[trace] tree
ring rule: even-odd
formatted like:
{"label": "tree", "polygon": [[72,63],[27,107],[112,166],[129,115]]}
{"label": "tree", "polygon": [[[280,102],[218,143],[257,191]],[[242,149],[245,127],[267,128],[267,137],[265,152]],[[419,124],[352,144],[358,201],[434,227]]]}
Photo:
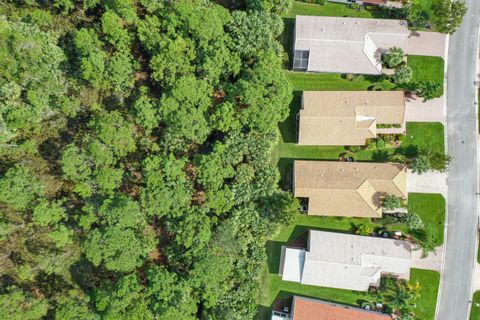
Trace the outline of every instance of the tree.
{"label": "tree", "polygon": [[403,284],[397,284],[396,289],[393,296],[392,297],[390,302],[395,309],[400,310],[404,309],[403,310],[407,307],[408,307],[408,303],[411,298],[411,296],[408,292]]}
{"label": "tree", "polygon": [[70,290],[68,294],[60,296],[56,301],[58,306],[55,310],[55,320],[75,320],[79,319],[88,320],[94,320],[95,316],[94,312],[90,309],[88,297],[85,296],[82,291],[78,290]]}
{"label": "tree", "polygon": [[246,0],[245,3],[246,1],[247,8],[260,11],[272,11],[281,14],[285,13],[291,8],[292,4],[292,0]]}
{"label": "tree", "polygon": [[35,176],[27,166],[18,165],[9,169],[8,169],[4,176],[0,177],[0,202],[3,202],[17,210],[23,210],[28,208],[37,195],[41,195],[43,192],[43,187]]}
{"label": "tree", "polygon": [[125,120],[121,114],[117,111],[106,112],[94,118],[88,125],[94,130],[100,140],[112,150],[117,157],[124,157],[129,153],[135,151],[136,148],[135,141],[133,134],[133,126]]}
{"label": "tree", "polygon": [[452,159],[452,157],[442,152],[439,152],[425,151],[425,154],[428,156],[430,164],[430,168],[437,171],[441,172],[445,172],[447,170],[448,166]]}
{"label": "tree", "polygon": [[395,69],[395,73],[392,75],[392,79],[395,84],[403,84],[407,83],[411,80],[413,73],[412,69],[406,65],[404,64],[402,65],[401,65]]}
{"label": "tree", "polygon": [[[181,215],[191,202],[193,187],[184,170],[186,163],[186,159],[176,159],[172,153],[163,157],[159,155],[152,156],[145,159],[143,165],[145,180],[145,184],[141,191],[140,199],[143,207],[149,215],[154,215],[160,218],[166,215],[170,217],[177,217]],[[162,199],[162,201],[157,200]]]}
{"label": "tree", "polygon": [[434,81],[422,81],[416,84],[416,90],[415,90],[418,96],[423,97],[423,102],[425,102],[441,95],[442,88],[440,84],[438,82]]}
{"label": "tree", "polygon": [[431,164],[428,156],[421,154],[414,158],[410,165],[410,167],[414,173],[422,174],[426,172],[431,168]]}
{"label": "tree", "polygon": [[19,320],[39,320],[46,316],[49,307],[47,299],[42,298],[35,298],[33,294],[24,291],[16,286],[9,286],[0,295],[0,318],[4,319]]}
{"label": "tree", "polygon": [[123,51],[128,49],[131,39],[127,29],[123,28],[123,23],[121,18],[113,11],[107,10],[102,17],[102,30],[106,37],[108,42],[119,50]]}
{"label": "tree", "polygon": [[397,196],[393,195],[388,195],[382,199],[382,207],[386,210],[393,210],[400,209],[405,207],[405,204],[403,199]]}
{"label": "tree", "polygon": [[173,320],[177,319],[188,320],[196,319],[195,315],[197,311],[196,298],[191,293],[188,282],[178,276],[176,273],[170,272],[163,267],[157,266],[147,269],[147,278],[148,282],[147,286],[148,292],[152,295],[153,309],[156,314],[161,314],[163,319],[169,319]]}
{"label": "tree", "polygon": [[110,284],[104,284],[102,287],[95,291],[94,300],[96,308],[101,315],[102,319],[109,320],[121,319],[144,320],[153,320],[155,318],[148,306],[148,297],[145,287],[140,284],[135,274],[130,274],[119,278],[116,283]]}
{"label": "tree", "polygon": [[50,202],[46,199],[42,197],[37,205],[33,209],[32,219],[34,223],[40,226],[49,226],[58,224],[61,221],[66,219],[66,212],[62,205],[61,201]]}
{"label": "tree", "polygon": [[90,83],[95,87],[99,88],[103,85],[104,79],[105,67],[107,56],[103,49],[103,45],[93,29],[86,29],[84,28],[77,31],[74,40],[75,46],[79,57],[81,70],[83,79],[84,79]]}
{"label": "tree", "polygon": [[145,257],[153,248],[153,240],[151,235],[146,232],[146,220],[137,203],[125,196],[117,195],[110,199],[106,199],[98,209],[97,214],[100,227],[89,231],[87,238],[83,245],[86,256],[93,264],[97,266],[103,263],[108,270],[124,272],[131,271],[142,264]]}
{"label": "tree", "polygon": [[[40,30],[36,24],[20,22],[17,18],[12,21],[2,18],[0,22],[0,41],[1,45],[0,54],[2,58],[0,64],[0,110],[0,143],[6,143],[24,132],[26,136],[30,136],[29,130],[40,130],[39,126],[43,121],[63,114],[74,115],[79,107],[75,103],[69,104],[75,99],[66,95],[70,87],[70,82],[67,80],[61,65],[66,62],[66,56],[58,44],[58,35]],[[51,129],[55,128],[52,120]]]}
{"label": "tree", "polygon": [[261,11],[250,13],[243,11],[234,11],[232,15],[232,20],[228,27],[233,40],[235,50],[245,57],[251,57],[256,56],[258,52],[268,50],[272,48],[277,51],[281,50],[276,39],[282,33],[283,27],[282,21],[278,15],[273,15],[265,11]]}
{"label": "tree", "polygon": [[139,94],[133,104],[135,122],[146,130],[146,133],[150,133],[152,129],[158,126],[159,121],[160,123],[160,118],[158,114],[158,107],[152,99],[148,95],[148,87],[140,87]]}
{"label": "tree", "polygon": [[167,141],[171,142],[171,147],[181,146],[184,143],[204,143],[211,130],[208,125],[207,118],[207,111],[211,101],[212,88],[207,82],[198,80],[193,77],[183,77],[176,82],[174,87],[162,97],[160,110],[163,119],[167,126],[165,132]]}
{"label": "tree", "polygon": [[460,0],[438,0],[433,7],[434,15],[434,21],[437,28],[440,32],[445,33],[453,34],[460,25],[465,14],[467,10],[467,8],[464,2]]}
{"label": "tree", "polygon": [[394,47],[390,49],[388,53],[382,55],[381,59],[383,64],[388,68],[395,68],[405,63],[405,56],[406,58],[404,51],[400,48]]}
{"label": "tree", "polygon": [[433,230],[430,228],[424,228],[422,229],[415,229],[411,231],[411,235],[413,239],[422,249],[422,257],[426,257],[427,256],[429,252],[434,252],[436,249],[436,242]]}

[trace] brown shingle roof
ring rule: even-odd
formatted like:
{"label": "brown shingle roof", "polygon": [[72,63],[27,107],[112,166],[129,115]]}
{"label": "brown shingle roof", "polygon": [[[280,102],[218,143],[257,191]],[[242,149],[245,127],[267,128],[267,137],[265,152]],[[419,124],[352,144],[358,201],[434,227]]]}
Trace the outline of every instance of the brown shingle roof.
{"label": "brown shingle roof", "polygon": [[365,145],[366,139],[376,137],[376,124],[403,124],[405,120],[405,99],[403,91],[307,91],[303,93],[302,108],[299,114],[299,125],[298,144],[303,145]]}
{"label": "brown shingle roof", "polygon": [[294,193],[296,197],[309,198],[308,214],[313,215],[364,217],[382,217],[381,198],[386,195],[394,195],[405,198],[407,197],[406,167],[400,164],[390,163],[373,163],[322,161],[303,161],[295,160],[294,165]]}
{"label": "brown shingle roof", "polygon": [[380,313],[343,305],[330,303],[325,301],[311,299],[295,296],[293,304],[293,320],[368,320],[391,320],[392,318],[385,314]]}

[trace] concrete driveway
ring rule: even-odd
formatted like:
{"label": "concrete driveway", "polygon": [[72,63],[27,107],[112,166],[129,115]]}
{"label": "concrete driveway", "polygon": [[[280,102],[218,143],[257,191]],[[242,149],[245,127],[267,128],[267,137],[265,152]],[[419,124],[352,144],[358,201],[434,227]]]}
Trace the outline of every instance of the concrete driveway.
{"label": "concrete driveway", "polygon": [[412,252],[412,267],[418,269],[433,270],[439,272],[441,272],[443,253],[443,245],[436,248],[434,252],[430,252],[426,257],[422,258],[422,248],[414,248]]}
{"label": "concrete driveway", "polygon": [[441,57],[445,59],[447,52],[446,50],[447,46],[447,35],[441,33],[435,32],[413,31],[407,41],[406,53],[411,55],[434,56]]}
{"label": "concrete driveway", "polygon": [[408,169],[407,174],[407,189],[409,193],[433,193],[442,194],[446,198],[447,185],[446,178],[446,173],[436,172],[428,172],[421,174],[414,173]]}
{"label": "concrete driveway", "polygon": [[424,102],[422,98],[413,95],[406,99],[406,107],[405,118],[407,122],[439,122],[445,125],[446,115],[445,104],[445,100],[444,96],[437,98]]}

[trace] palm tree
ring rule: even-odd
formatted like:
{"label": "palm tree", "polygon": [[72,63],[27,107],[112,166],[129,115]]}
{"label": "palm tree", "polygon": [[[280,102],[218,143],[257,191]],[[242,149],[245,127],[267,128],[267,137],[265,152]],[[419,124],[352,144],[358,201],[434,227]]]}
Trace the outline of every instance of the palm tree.
{"label": "palm tree", "polygon": [[389,195],[382,199],[382,205],[384,209],[388,210],[392,210],[404,208],[405,206],[403,199],[394,195]]}
{"label": "palm tree", "polygon": [[396,67],[394,75],[392,77],[393,82],[396,84],[403,84],[407,83],[411,80],[413,73],[412,69],[406,65],[401,65],[397,67]]}
{"label": "palm tree", "polygon": [[423,102],[425,102],[434,98],[440,96],[441,90],[441,86],[438,82],[434,81],[422,81],[417,84],[417,86],[416,91],[418,96],[423,97]]}
{"label": "palm tree", "polygon": [[401,310],[408,307],[409,303],[408,302],[412,297],[412,295],[408,292],[403,284],[398,284],[395,291],[393,296],[392,297],[391,304],[395,309],[400,310]]}
{"label": "palm tree", "polygon": [[421,154],[414,158],[410,165],[410,167],[414,173],[422,174],[423,173],[427,172],[430,168],[431,166],[430,161],[428,156],[426,155]]}
{"label": "palm tree", "polygon": [[415,284],[409,283],[407,283],[406,288],[407,292],[411,295],[413,300],[415,300],[421,297],[421,289],[422,289],[420,284],[417,280]]}
{"label": "palm tree", "polygon": [[383,55],[382,57],[382,61],[384,65],[388,68],[394,68],[398,66],[404,62],[405,56],[403,49],[395,47],[388,52],[388,53]]}

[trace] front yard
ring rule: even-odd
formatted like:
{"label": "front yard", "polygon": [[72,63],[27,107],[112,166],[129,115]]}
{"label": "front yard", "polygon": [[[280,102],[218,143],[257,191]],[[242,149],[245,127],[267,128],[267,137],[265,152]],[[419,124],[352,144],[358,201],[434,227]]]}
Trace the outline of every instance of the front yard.
{"label": "front yard", "polygon": [[407,63],[410,68],[412,68],[413,73],[412,82],[428,81],[432,81],[436,82],[440,84],[442,88],[442,93],[443,95],[444,72],[444,61],[442,58],[438,57],[423,56],[409,55],[407,59]]}

